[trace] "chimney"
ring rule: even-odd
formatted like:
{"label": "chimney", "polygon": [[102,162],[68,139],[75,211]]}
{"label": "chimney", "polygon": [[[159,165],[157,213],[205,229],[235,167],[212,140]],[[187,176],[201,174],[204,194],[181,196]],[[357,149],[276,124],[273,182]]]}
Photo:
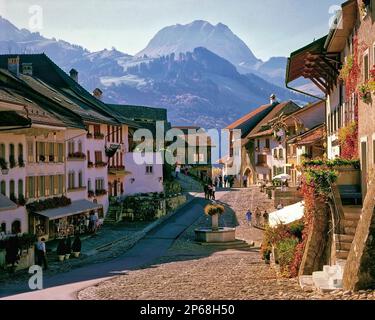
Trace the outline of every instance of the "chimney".
{"label": "chimney", "polygon": [[73,68],[72,68],[69,73],[71,78],[76,82],[78,83],[78,71]]}
{"label": "chimney", "polygon": [[275,94],[271,94],[270,99],[270,103],[271,105],[278,104],[278,102],[276,98],[276,95]]}
{"label": "chimney", "polygon": [[19,56],[16,57],[8,58],[8,71],[17,76],[19,75]]}
{"label": "chimney", "polygon": [[22,74],[27,75],[33,76],[33,72],[32,63],[22,63]]}
{"label": "chimney", "polygon": [[102,92],[103,93],[99,88],[95,88],[93,92],[93,96],[99,100],[101,100],[102,96]]}

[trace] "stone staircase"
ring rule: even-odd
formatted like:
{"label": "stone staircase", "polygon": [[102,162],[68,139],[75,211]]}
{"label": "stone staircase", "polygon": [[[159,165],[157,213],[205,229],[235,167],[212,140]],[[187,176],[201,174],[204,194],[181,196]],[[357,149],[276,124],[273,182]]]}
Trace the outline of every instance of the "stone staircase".
{"label": "stone staircase", "polygon": [[123,205],[111,204],[105,217],[104,222],[106,224],[115,224],[121,220],[122,206]]}
{"label": "stone staircase", "polygon": [[177,180],[180,185],[181,185],[183,193],[184,192],[203,192],[203,188],[202,184],[195,179],[182,173],[181,172],[178,176]]}
{"label": "stone staircase", "polygon": [[354,237],[357,225],[361,214],[362,206],[358,205],[349,205],[345,206],[342,206],[344,214],[344,219],[342,222],[344,229],[344,233],[340,234],[334,234],[335,247],[336,251],[336,262],[334,266],[327,265],[323,266],[323,270],[314,272],[311,276],[301,276],[299,280],[300,284],[303,289],[307,288],[311,285],[311,289],[316,289],[323,293],[343,288],[342,287],[342,282],[344,269]]}

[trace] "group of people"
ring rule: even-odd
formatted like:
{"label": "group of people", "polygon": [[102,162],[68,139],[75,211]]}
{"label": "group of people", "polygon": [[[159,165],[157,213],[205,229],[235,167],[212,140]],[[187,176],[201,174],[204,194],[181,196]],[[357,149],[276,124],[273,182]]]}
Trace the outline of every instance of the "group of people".
{"label": "group of people", "polygon": [[215,200],[215,196],[216,188],[215,184],[205,184],[204,187],[205,199],[211,200]]}
{"label": "group of people", "polygon": [[222,187],[223,188],[232,188],[234,184],[234,176],[230,176],[224,175],[225,176],[219,175],[215,177],[213,181],[213,184],[218,188]]}
{"label": "group of people", "polygon": [[[248,209],[245,215],[246,220],[249,226],[260,226],[265,227],[269,222],[269,215],[266,209],[263,213],[263,215],[261,211],[258,206],[255,211],[255,224],[253,224],[253,214],[250,209]],[[263,223],[261,222],[261,218],[263,218]]]}

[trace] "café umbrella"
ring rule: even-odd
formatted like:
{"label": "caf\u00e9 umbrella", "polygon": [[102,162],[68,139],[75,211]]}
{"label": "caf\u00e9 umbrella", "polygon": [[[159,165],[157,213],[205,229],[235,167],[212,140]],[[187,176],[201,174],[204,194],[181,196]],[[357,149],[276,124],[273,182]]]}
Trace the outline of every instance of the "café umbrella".
{"label": "caf\u00e9 umbrella", "polygon": [[282,180],[286,181],[284,180],[289,180],[291,179],[290,175],[286,174],[280,174],[276,176],[272,179],[275,180]]}

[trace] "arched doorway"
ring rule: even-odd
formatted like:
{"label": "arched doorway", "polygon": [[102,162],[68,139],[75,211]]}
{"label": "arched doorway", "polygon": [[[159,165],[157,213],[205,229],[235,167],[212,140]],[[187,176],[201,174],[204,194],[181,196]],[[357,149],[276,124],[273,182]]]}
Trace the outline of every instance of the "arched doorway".
{"label": "arched doorway", "polygon": [[242,179],[243,177],[242,186],[244,187],[248,187],[254,183],[253,179],[253,175],[252,171],[249,167],[247,168],[246,168],[243,174]]}
{"label": "arched doorway", "polygon": [[18,220],[16,220],[12,223],[11,228],[12,234],[16,234],[21,233],[21,222]]}

